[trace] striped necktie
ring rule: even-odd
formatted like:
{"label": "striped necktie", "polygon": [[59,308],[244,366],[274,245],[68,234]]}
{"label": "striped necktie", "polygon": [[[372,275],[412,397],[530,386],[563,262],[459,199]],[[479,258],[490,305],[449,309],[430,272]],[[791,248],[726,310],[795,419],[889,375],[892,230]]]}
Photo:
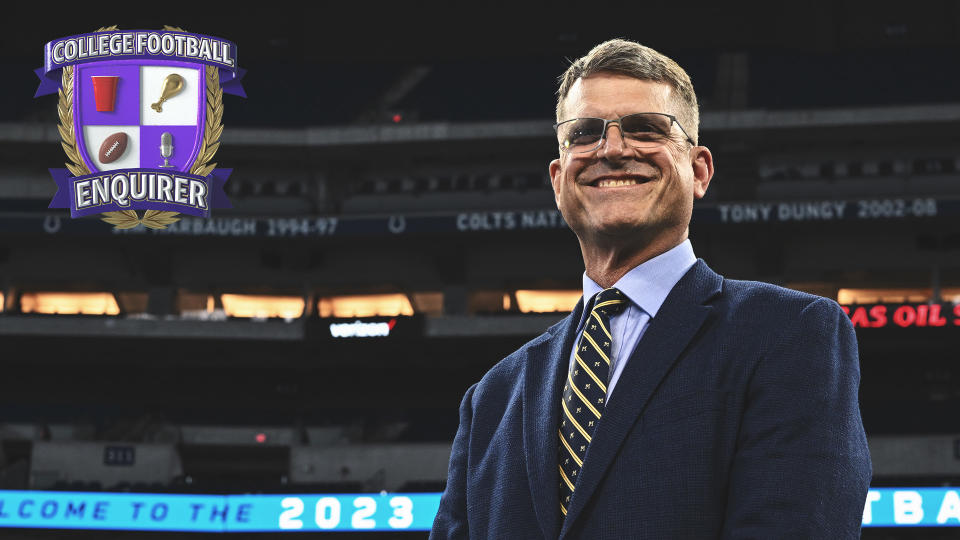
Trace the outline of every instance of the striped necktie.
{"label": "striped necktie", "polygon": [[593,308],[585,323],[577,349],[564,386],[559,431],[559,463],[561,512],[565,517],[589,445],[604,409],[607,385],[610,371],[612,338],[610,331],[610,318],[626,308],[626,299],[618,289],[608,288],[597,294]]}

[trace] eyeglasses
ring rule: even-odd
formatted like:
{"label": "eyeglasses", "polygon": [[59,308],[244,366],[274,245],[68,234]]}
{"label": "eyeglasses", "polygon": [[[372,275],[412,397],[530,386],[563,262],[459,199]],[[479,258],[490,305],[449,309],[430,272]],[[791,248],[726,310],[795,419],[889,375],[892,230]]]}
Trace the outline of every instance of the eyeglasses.
{"label": "eyeglasses", "polygon": [[614,122],[618,125],[625,143],[634,148],[657,148],[669,140],[673,123],[677,125],[691,145],[696,146],[692,139],[673,115],[662,113],[646,112],[625,115],[619,118],[610,120],[599,118],[575,118],[554,124],[561,151],[573,153],[586,153],[599,148],[606,136],[608,126]]}

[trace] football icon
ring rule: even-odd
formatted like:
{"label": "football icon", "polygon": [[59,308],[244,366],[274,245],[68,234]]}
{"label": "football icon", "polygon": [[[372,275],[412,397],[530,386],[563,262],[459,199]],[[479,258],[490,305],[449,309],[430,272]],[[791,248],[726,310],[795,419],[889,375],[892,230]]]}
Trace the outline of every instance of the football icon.
{"label": "football icon", "polygon": [[112,163],[120,158],[126,150],[128,142],[128,137],[126,133],[122,132],[118,132],[110,135],[104,140],[100,147],[99,154],[99,161],[104,164]]}

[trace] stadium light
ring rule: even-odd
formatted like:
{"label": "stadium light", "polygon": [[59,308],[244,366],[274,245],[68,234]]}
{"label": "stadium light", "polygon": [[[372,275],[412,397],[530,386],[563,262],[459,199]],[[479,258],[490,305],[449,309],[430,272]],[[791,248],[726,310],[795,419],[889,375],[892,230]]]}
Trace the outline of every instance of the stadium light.
{"label": "stadium light", "polygon": [[524,313],[565,312],[572,311],[579,299],[582,293],[578,290],[516,290],[515,295],[518,309]]}
{"label": "stadium light", "polygon": [[960,287],[956,287],[952,288],[945,288],[941,289],[941,296],[943,300],[947,302],[951,302],[955,304],[960,304]]}
{"label": "stadium light", "polygon": [[[921,303],[929,301],[932,296],[932,289],[928,288],[884,288],[866,289],[840,288],[837,295],[837,303],[842,304],[864,304],[887,303]],[[944,290],[942,296],[947,297],[946,290]]]}
{"label": "stadium light", "polygon": [[320,298],[318,302],[318,313],[320,317],[331,317],[342,318],[357,317],[413,315],[414,311],[407,294],[397,293],[390,294],[338,296]]}
{"label": "stadium light", "polygon": [[24,292],[21,297],[21,312],[26,313],[61,314],[110,315],[119,315],[119,307],[113,294],[106,292]]}
{"label": "stadium light", "polygon": [[409,295],[414,312],[435,316],[439,316],[443,314],[443,307],[444,297],[442,292],[416,292]]}
{"label": "stadium light", "polygon": [[[263,318],[280,317],[288,319],[293,318],[298,318],[303,314],[305,303],[303,297],[287,296],[270,296],[256,295],[222,294],[221,300],[225,314],[232,317],[251,318]],[[207,305],[209,309],[210,303],[208,298]]]}

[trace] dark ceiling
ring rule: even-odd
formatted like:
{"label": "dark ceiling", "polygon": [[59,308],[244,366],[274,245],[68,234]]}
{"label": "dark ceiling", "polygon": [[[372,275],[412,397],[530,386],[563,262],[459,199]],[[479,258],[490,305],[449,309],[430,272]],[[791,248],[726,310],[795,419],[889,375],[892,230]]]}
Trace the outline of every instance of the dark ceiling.
{"label": "dark ceiling", "polygon": [[59,37],[87,32],[116,23],[123,29],[158,29],[167,24],[236,41],[241,61],[287,56],[310,62],[378,60],[423,61],[529,56],[579,56],[596,43],[615,36],[633,39],[668,53],[689,50],[801,50],[823,52],[884,48],[956,48],[960,43],[960,1],[944,0],[901,3],[896,9],[876,2],[717,2],[519,3],[418,2],[398,7],[397,3],[327,2],[307,6],[266,1],[250,12],[229,3],[196,4],[188,12],[159,4],[135,8],[112,8],[110,13],[90,9],[28,24],[6,25],[0,37],[1,56],[7,60],[42,59],[42,44]]}

